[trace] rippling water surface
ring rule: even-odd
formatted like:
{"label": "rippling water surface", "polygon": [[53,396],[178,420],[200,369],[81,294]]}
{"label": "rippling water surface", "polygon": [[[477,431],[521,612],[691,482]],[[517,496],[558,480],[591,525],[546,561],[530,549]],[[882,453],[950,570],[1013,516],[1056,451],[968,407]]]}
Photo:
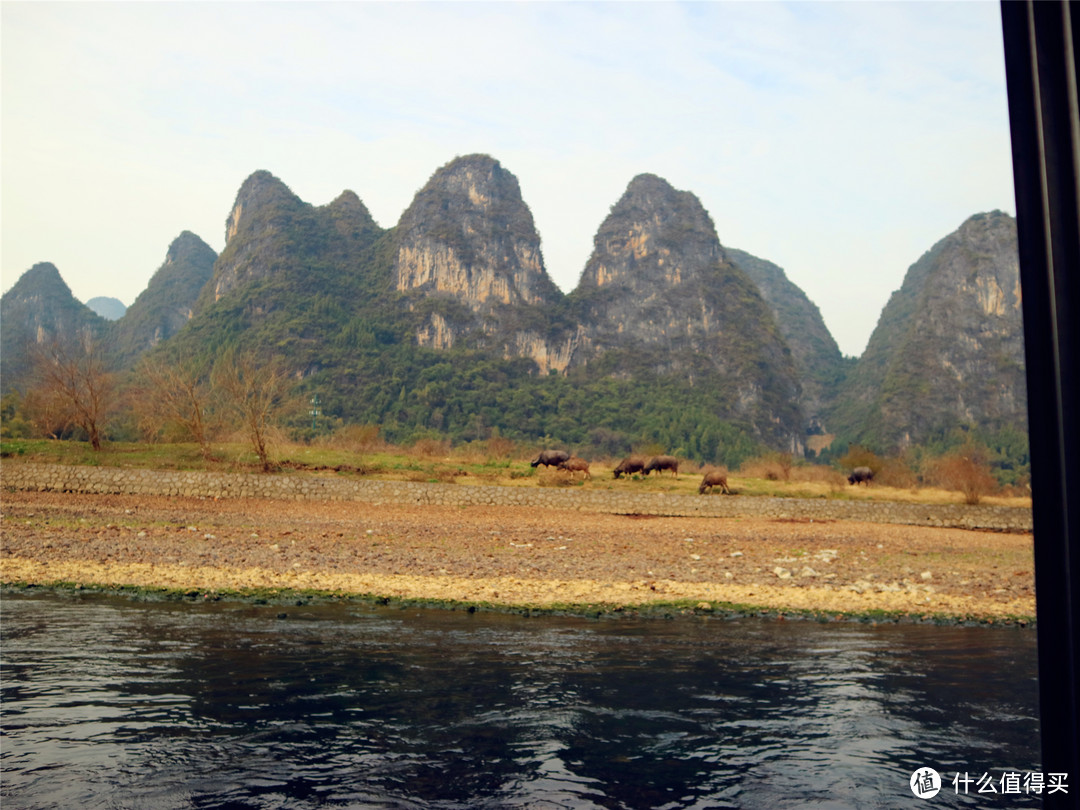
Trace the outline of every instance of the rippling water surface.
{"label": "rippling water surface", "polygon": [[[5,596],[2,606],[0,793],[5,808],[669,808],[924,807],[910,792],[908,778],[918,766],[933,766],[943,774],[1038,770],[1035,632],[1005,629],[813,623],[766,620],[583,620],[331,605],[297,607],[129,602],[115,599]],[[950,783],[927,806],[1039,806],[1035,795],[958,795]]]}

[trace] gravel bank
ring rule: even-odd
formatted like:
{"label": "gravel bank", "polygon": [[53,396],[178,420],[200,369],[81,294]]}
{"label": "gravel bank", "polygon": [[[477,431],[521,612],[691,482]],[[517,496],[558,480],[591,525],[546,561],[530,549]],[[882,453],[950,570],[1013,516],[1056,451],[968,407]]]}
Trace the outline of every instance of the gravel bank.
{"label": "gravel bank", "polygon": [[314,501],[286,502],[246,498],[216,500],[180,497],[7,492],[0,507],[0,579],[5,583],[119,585],[211,593],[255,588],[301,590],[526,607],[571,606],[583,610],[680,602],[703,612],[733,603],[778,612],[802,610],[841,614],[874,612],[984,620],[1035,616],[1031,535],[837,521],[749,518],[647,517],[519,507],[370,504]]}

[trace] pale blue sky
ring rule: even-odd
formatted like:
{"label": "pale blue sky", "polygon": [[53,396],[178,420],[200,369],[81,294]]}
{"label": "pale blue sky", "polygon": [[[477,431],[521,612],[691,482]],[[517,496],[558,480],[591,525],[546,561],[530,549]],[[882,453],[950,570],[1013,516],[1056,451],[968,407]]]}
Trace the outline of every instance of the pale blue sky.
{"label": "pale blue sky", "polygon": [[35,262],[52,261],[80,300],[106,294],[130,305],[164,259],[168,244],[184,229],[222,250],[226,217],[242,181],[256,169],[270,170],[306,202],[325,205],[346,188],[355,190],[381,225],[391,227],[432,172],[458,155],[487,152],[517,176],[538,226],[547,270],[565,292],[576,286],[599,225],[634,175],[649,171],[698,196],[712,216],[722,243],[778,263],[820,308],[844,354],[860,354],[889,296],[922,253],[976,212],[1014,209],[999,8],[995,1],[957,2],[457,2],[1,3],[0,161],[0,271],[5,291]]}

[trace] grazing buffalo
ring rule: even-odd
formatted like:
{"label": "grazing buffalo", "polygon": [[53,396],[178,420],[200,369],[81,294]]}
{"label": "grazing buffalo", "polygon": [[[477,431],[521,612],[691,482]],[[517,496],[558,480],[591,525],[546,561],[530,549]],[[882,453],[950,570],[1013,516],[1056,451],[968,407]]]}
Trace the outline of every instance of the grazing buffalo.
{"label": "grazing buffalo", "polygon": [[634,473],[638,473],[642,471],[646,464],[646,459],[641,456],[631,456],[622,460],[614,469],[614,478],[618,479],[624,474],[628,476]]}
{"label": "grazing buffalo", "polygon": [[706,490],[715,487],[720,487],[725,494],[732,494],[728,486],[726,473],[722,471],[714,471],[706,472],[699,487],[699,494],[704,494]]}
{"label": "grazing buffalo", "polygon": [[678,461],[675,457],[666,455],[653,457],[643,469],[641,474],[647,475],[654,470],[658,472],[665,470],[671,470],[676,477],[678,476]]}
{"label": "grazing buffalo", "polygon": [[559,450],[542,450],[537,457],[530,462],[531,466],[535,468],[540,465],[551,466],[557,466],[570,458],[570,454],[565,451]]}
{"label": "grazing buffalo", "polygon": [[856,485],[860,483],[864,483],[868,486],[874,475],[873,470],[868,467],[863,466],[856,467],[848,477],[849,484]]}
{"label": "grazing buffalo", "polygon": [[558,464],[558,469],[570,472],[572,476],[577,472],[583,472],[583,479],[587,478],[591,479],[591,474],[589,470],[589,463],[584,459],[577,457],[571,457]]}

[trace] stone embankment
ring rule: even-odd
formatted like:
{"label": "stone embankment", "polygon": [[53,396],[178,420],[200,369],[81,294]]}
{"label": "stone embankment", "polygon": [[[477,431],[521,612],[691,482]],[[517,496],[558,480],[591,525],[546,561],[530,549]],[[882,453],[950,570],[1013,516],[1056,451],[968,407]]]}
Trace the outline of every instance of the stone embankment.
{"label": "stone embankment", "polygon": [[224,498],[348,501],[379,504],[463,506],[476,505],[559,509],[598,513],[727,518],[746,517],[804,520],[850,520],[876,523],[1018,532],[1032,532],[1031,509],[998,506],[934,505],[895,502],[709,495],[705,496],[604,490],[486,486],[356,479],[322,474],[251,474],[5,463],[0,470],[0,485],[7,490]]}

